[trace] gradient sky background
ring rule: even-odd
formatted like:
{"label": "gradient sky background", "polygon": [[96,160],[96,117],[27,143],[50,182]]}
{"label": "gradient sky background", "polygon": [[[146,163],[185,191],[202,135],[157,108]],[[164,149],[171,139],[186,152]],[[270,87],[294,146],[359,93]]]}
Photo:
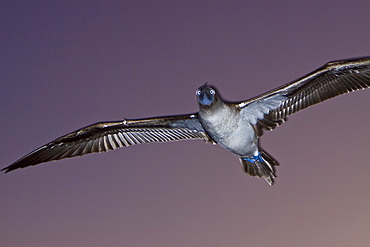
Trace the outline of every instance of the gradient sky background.
{"label": "gradient sky background", "polygon": [[[201,1],[13,1],[1,1],[0,8],[0,63],[1,167],[6,166],[32,150],[62,135],[94,122],[197,112],[195,90],[206,81],[217,86],[224,98],[233,101],[245,100],[298,78],[331,60],[370,55],[370,1],[360,1]],[[370,137],[369,90],[339,97],[293,115],[286,124],[263,136],[262,146],[281,162],[276,183],[272,188],[262,179],[253,178],[243,173],[236,157],[219,147],[197,141],[144,145],[45,164],[0,175],[0,245],[9,247],[60,246],[138,246],[215,246],[369,246],[370,213],[369,158]]]}

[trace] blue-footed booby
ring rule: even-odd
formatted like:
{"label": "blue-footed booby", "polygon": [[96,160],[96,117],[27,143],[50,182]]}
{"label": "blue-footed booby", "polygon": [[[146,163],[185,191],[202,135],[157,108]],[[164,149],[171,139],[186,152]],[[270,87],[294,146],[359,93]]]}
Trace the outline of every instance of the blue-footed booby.
{"label": "blue-footed booby", "polygon": [[97,153],[137,144],[159,142],[166,142],[198,139],[218,145],[238,156],[243,170],[252,176],[264,178],[270,186],[274,183],[275,171],[278,162],[259,146],[259,140],[264,130],[272,130],[285,121],[287,116],[313,105],[342,94],[370,87],[370,57],[330,62],[310,73],[292,82],[246,101],[234,103],[223,100],[215,88],[206,84],[200,87],[196,92],[199,109],[196,113],[181,115],[149,118],[132,120],[126,119],[113,122],[100,122],[77,130],[54,140],[38,148],[1,170],[6,173],[16,169],[36,165],[41,163],[93,153]]}

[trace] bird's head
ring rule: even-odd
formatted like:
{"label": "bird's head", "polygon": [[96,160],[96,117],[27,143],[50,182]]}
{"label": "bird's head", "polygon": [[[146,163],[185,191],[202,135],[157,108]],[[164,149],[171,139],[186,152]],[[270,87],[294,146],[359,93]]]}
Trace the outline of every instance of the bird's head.
{"label": "bird's head", "polygon": [[198,89],[196,92],[197,99],[199,104],[202,106],[210,106],[215,104],[219,97],[216,90],[212,87],[206,85],[208,84],[206,84],[202,86],[198,88]]}

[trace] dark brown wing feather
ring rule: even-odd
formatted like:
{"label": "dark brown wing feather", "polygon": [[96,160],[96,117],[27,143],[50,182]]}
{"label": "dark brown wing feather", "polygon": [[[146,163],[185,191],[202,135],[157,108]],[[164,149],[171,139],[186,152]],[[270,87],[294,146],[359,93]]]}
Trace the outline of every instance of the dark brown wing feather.
{"label": "dark brown wing feather", "polygon": [[177,116],[135,120],[126,120],[114,122],[104,122],[93,124],[61,137],[39,148],[28,154],[2,170],[6,173],[13,170],[46,162],[79,156],[91,153],[97,153],[112,150],[121,147],[145,143],[178,141],[182,140],[201,139],[205,141],[212,141],[205,132],[197,117],[197,114],[183,115]]}
{"label": "dark brown wing feather", "polygon": [[286,99],[279,107],[265,115],[264,119],[258,121],[258,128],[272,129],[282,123],[286,117],[292,114],[308,107],[339,95],[370,87],[370,57],[364,58],[330,62],[307,75],[302,77],[297,80],[245,102],[240,103],[244,108],[249,104],[256,101],[261,101],[277,94],[286,96]]}
{"label": "dark brown wing feather", "polygon": [[287,87],[284,91],[285,91],[284,95],[288,96],[289,99],[283,102],[279,108],[271,112],[272,120],[280,120],[285,118],[285,117],[310,106],[343,94],[370,87],[370,58],[364,58],[359,60],[355,60],[331,62],[322,67],[310,74],[298,80]]}

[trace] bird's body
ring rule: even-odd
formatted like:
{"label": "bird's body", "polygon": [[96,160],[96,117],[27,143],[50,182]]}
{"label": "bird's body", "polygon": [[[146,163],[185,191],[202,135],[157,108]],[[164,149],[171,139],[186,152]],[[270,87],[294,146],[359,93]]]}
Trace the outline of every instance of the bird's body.
{"label": "bird's body", "polygon": [[285,121],[287,116],[307,107],[342,94],[370,87],[370,57],[326,63],[328,64],[297,80],[261,95],[246,101],[235,103],[224,101],[218,93],[215,88],[205,85],[200,87],[196,92],[199,106],[199,112],[193,114],[133,120],[125,120],[114,122],[102,122],[88,126],[61,137],[35,150],[2,170],[6,172],[45,162],[84,155],[89,153],[113,150],[120,147],[146,143],[198,139],[217,144],[238,156],[243,169],[252,176],[263,177],[271,186],[275,177],[274,168],[279,163],[259,147],[259,140],[264,130],[271,130]]}
{"label": "bird's body", "polygon": [[245,118],[240,117],[240,109],[233,107],[228,105],[222,101],[220,101],[219,109],[213,110],[208,111],[204,110],[199,111],[199,120],[202,124],[203,127],[208,134],[216,143],[235,154],[240,155],[245,155],[253,153],[251,145],[255,139],[255,135],[252,127]]}

